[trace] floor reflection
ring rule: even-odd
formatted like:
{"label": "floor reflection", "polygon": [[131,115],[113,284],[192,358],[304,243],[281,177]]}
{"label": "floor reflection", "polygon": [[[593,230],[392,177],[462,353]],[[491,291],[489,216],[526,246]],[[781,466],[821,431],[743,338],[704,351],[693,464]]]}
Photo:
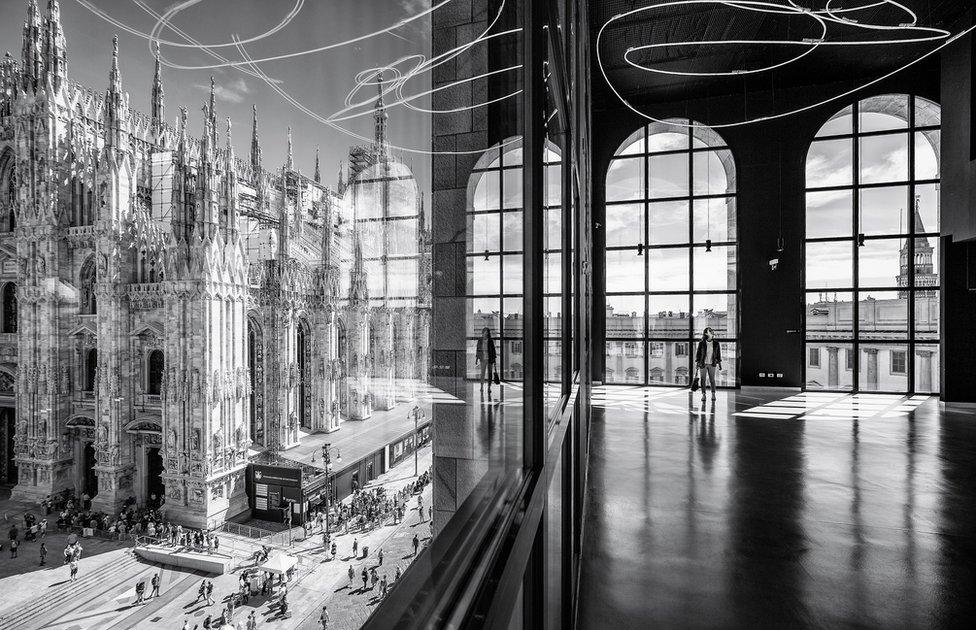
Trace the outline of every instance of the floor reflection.
{"label": "floor reflection", "polygon": [[976,414],[941,410],[935,397],[726,391],[702,405],[685,390],[603,387],[595,392],[579,624],[584,628],[709,627],[954,627],[974,614],[976,539],[972,526],[975,509]]}

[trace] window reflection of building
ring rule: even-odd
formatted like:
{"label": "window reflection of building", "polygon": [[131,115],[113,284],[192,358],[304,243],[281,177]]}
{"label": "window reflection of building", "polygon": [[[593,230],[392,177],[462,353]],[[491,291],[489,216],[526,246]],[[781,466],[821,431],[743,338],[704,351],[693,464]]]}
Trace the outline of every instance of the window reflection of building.
{"label": "window reflection of building", "polygon": [[655,123],[639,129],[619,146],[606,175],[606,318],[605,383],[631,383],[634,368],[642,375],[637,381],[663,385],[687,385],[693,372],[693,354],[703,329],[710,326],[720,340],[725,361],[718,377],[721,385],[737,385],[736,171],[732,154],[718,134],[706,127],[675,119],[676,124]]}
{"label": "window reflection of building", "polygon": [[939,209],[939,106],[922,98],[903,95],[883,95],[865,99],[834,114],[820,130],[807,155],[806,234],[806,387],[813,389],[907,392],[936,392],[939,386],[939,296],[938,251]]}

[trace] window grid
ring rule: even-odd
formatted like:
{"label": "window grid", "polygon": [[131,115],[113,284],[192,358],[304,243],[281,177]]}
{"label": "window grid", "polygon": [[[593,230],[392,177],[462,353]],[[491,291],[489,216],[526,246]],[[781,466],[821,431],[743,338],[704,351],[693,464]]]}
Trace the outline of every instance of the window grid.
{"label": "window grid", "polygon": [[[687,385],[694,370],[694,362],[700,330],[704,327],[695,321],[695,296],[714,295],[734,296],[735,306],[735,328],[728,334],[716,334],[716,341],[737,345],[738,321],[738,272],[734,289],[714,289],[696,290],[694,274],[694,251],[707,248],[706,242],[695,239],[695,201],[726,199],[735,210],[736,192],[727,185],[725,193],[695,192],[695,155],[717,154],[722,151],[730,151],[724,142],[706,146],[695,147],[694,128],[688,127],[684,132],[688,137],[688,145],[682,149],[650,151],[650,125],[642,128],[643,150],[633,153],[618,153],[612,158],[610,168],[616,161],[640,159],[643,187],[641,198],[606,201],[606,207],[640,205],[643,211],[641,231],[641,242],[637,245],[639,254],[644,257],[643,268],[644,284],[643,291],[606,291],[608,301],[616,297],[643,296],[643,327],[641,336],[606,336],[607,352],[613,343],[619,344],[621,353],[626,356],[626,344],[633,342],[641,343],[643,351],[643,385]],[[651,245],[650,212],[652,205],[684,201],[687,205],[688,229],[687,240],[683,242]],[[687,195],[651,197],[650,158],[667,155],[687,155]],[[648,252],[658,250],[684,250],[688,252],[688,282],[686,290],[652,289],[650,264]],[[684,295],[688,298],[687,336],[666,336],[651,330],[650,297],[658,295]],[[664,383],[651,373],[659,369],[651,367],[652,354],[661,343],[666,354],[669,349],[676,360],[674,383]],[[710,244],[712,248],[732,247],[737,268],[737,230],[730,226],[728,240],[713,240]],[[611,369],[606,369],[606,382],[630,383],[629,377],[622,381]],[[631,251],[635,249],[631,244],[604,247],[606,252]],[[727,364],[737,364],[738,349],[735,357],[729,357]],[[740,381],[736,365],[734,381],[735,385]],[[622,148],[631,140],[632,136],[623,143]],[[732,166],[732,178],[736,174]]]}
{"label": "window grid", "polygon": [[[916,238],[935,239],[938,247],[939,231],[929,229],[917,231],[915,216],[918,188],[929,185],[940,185],[941,177],[916,179],[917,145],[920,132],[941,130],[941,125],[915,125],[916,96],[908,95],[907,127],[861,132],[861,101],[851,107],[851,131],[847,133],[817,136],[812,143],[833,140],[850,140],[852,155],[851,180],[849,184],[807,187],[805,192],[851,191],[852,227],[850,236],[813,237],[804,239],[804,260],[807,245],[819,243],[849,243],[853,250],[851,283],[833,285],[827,288],[805,288],[806,295],[849,293],[851,297],[851,335],[834,338],[814,337],[804,322],[804,332],[808,353],[834,341],[845,352],[844,370],[852,373],[849,388],[821,387],[817,390],[861,392],[861,347],[890,346],[891,362],[886,372],[890,375],[904,375],[907,384],[905,389],[865,389],[870,392],[915,394],[916,388],[915,360],[919,346],[938,346],[941,332],[934,338],[919,337],[916,322],[917,296],[940,292],[940,282],[919,285],[916,276]],[[894,136],[906,136],[908,179],[861,183],[861,138]],[[889,339],[863,337],[861,333],[861,309],[862,293],[896,292],[905,296],[907,314],[904,337]],[[860,232],[862,225],[861,190],[906,187],[907,230],[869,235]],[[863,287],[860,277],[860,255],[862,246],[873,241],[895,241],[907,250],[907,263],[904,267],[905,284],[879,285],[870,283]],[[814,366],[809,358],[804,363],[804,377],[805,389],[809,384],[806,372]],[[809,301],[805,300],[804,319],[809,317]],[[937,393],[940,387],[935,386],[924,393]],[[934,272],[937,281],[939,277],[937,267]]]}

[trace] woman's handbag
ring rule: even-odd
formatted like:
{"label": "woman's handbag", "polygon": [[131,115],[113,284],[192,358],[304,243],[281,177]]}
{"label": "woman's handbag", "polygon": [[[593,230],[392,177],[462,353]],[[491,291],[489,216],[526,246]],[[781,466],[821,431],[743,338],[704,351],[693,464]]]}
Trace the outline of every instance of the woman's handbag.
{"label": "woman's handbag", "polygon": [[691,392],[697,392],[700,388],[700,380],[699,371],[696,367],[696,371],[691,385]]}

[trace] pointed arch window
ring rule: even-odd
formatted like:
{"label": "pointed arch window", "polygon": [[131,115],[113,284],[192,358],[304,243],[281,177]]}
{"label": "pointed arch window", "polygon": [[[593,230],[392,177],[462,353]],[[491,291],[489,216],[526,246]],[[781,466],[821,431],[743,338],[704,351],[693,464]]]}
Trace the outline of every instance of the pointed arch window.
{"label": "pointed arch window", "polygon": [[95,391],[97,378],[96,378],[98,366],[98,356],[97,349],[92,348],[87,351],[85,365],[85,391],[91,392]]}
{"label": "pointed arch window", "polygon": [[94,255],[85,262],[82,268],[80,276],[80,297],[79,312],[82,314],[97,314],[97,302],[95,288],[97,279]]}
{"label": "pointed arch window", "polygon": [[157,349],[152,351],[149,355],[147,369],[148,375],[147,392],[151,395],[161,395],[161,387],[164,370],[164,355],[162,350]]}
{"label": "pointed arch window", "polygon": [[931,101],[911,95],[887,94],[866,98],[837,112],[821,127],[810,146],[806,157],[805,314],[806,356],[820,359],[804,361],[807,389],[905,393],[935,393],[939,391],[939,353],[940,107]]}

